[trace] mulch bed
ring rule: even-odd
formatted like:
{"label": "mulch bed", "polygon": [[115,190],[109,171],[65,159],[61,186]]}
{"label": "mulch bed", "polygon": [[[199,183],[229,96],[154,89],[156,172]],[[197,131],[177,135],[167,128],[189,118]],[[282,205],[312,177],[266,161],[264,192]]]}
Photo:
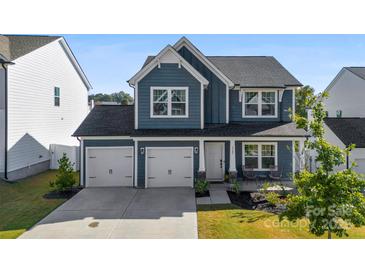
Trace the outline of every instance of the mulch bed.
{"label": "mulch bed", "polygon": [[250,193],[251,192],[240,192],[240,194],[238,196],[235,192],[231,191],[227,191],[227,193],[231,201],[231,203],[236,205],[244,209],[251,209],[251,210],[255,208],[255,206],[251,198]]}
{"label": "mulch bed", "polygon": [[[269,203],[268,202],[262,194],[258,193],[244,192],[240,192],[239,196],[234,192],[230,191],[226,191],[231,201],[231,203],[236,205],[242,208],[242,209],[255,210],[261,210],[269,212],[276,214],[281,213],[284,209],[285,211],[285,206],[277,205],[279,206],[274,206]],[[281,200],[286,198],[284,196],[280,196]]]}
{"label": "mulch bed", "polygon": [[51,191],[43,196],[46,199],[69,199],[78,193],[82,188],[80,187],[75,187],[77,188],[73,188],[67,191],[61,191],[63,192],[55,191]]}
{"label": "mulch bed", "polygon": [[197,198],[206,197],[210,197],[210,194],[208,189],[207,191],[206,191],[203,193],[197,193],[196,191],[195,196]]}

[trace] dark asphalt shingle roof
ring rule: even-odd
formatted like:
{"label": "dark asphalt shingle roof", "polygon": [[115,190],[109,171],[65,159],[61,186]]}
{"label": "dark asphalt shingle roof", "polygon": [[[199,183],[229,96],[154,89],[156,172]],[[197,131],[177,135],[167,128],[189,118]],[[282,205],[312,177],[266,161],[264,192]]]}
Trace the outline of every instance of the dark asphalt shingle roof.
{"label": "dark asphalt shingle roof", "polygon": [[130,135],[133,130],[134,126],[134,106],[132,105],[128,106],[124,105],[96,105],[91,111],[78,128],[72,136],[117,136]]}
{"label": "dark asphalt shingle roof", "polygon": [[207,58],[222,72],[236,84],[238,84],[242,87],[274,87],[297,86],[303,85],[291,74],[272,56],[208,56]]}
{"label": "dark asphalt shingle roof", "polygon": [[355,144],[359,148],[365,148],[365,118],[326,118],[325,121],[326,124],[339,139],[347,146],[351,144]]}
{"label": "dark asphalt shingle roof", "polygon": [[255,122],[240,124],[224,124],[206,125],[206,129],[142,129],[134,130],[134,106],[122,106],[100,105],[94,107],[73,135],[76,136],[122,136],[145,137],[160,137],[201,136],[222,137],[226,136],[239,137],[249,136],[266,137],[277,137],[281,136],[290,137],[296,137],[307,136],[305,131],[301,129],[297,129],[295,123],[275,122],[265,122],[259,123]]}
{"label": "dark asphalt shingle roof", "polygon": [[218,137],[246,137],[250,136],[255,137],[300,137],[307,136],[306,132],[301,129],[297,129],[295,123],[289,122],[290,123],[280,122],[264,122],[260,123],[256,122],[248,122],[246,123],[215,124],[205,125],[205,129],[140,129],[134,131],[133,136],[140,137],[146,136],[157,137],[161,136],[170,137],[188,136],[191,137],[197,136]]}
{"label": "dark asphalt shingle roof", "polygon": [[12,61],[39,48],[49,43],[61,38],[61,36],[54,36],[32,35],[0,35],[0,54],[8,60],[8,61]]}
{"label": "dark asphalt shingle roof", "polygon": [[[207,59],[211,61],[215,66],[235,84],[244,87],[268,87],[281,88],[287,86],[302,86],[302,84],[290,73],[272,56],[207,56]],[[142,68],[153,60],[154,56],[148,56],[143,65]]]}
{"label": "dark asphalt shingle roof", "polygon": [[346,69],[353,73],[359,77],[365,80],[365,67],[345,67],[345,69]]}

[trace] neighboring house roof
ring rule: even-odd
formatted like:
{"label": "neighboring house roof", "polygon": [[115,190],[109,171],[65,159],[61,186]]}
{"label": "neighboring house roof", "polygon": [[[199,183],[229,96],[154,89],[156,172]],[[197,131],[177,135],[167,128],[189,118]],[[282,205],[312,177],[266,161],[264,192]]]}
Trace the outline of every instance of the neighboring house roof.
{"label": "neighboring house roof", "polygon": [[10,61],[14,61],[16,59],[37,49],[49,43],[61,38],[61,36],[51,36],[29,35],[1,35],[0,44],[0,53]]}
{"label": "neighboring house roof", "polygon": [[[287,86],[302,86],[302,84],[279,63],[274,57],[268,56],[207,56],[208,61],[209,60],[237,85],[248,88],[264,87],[283,88]],[[154,56],[148,56],[142,67],[144,67],[150,63],[154,58]]]}
{"label": "neighboring house roof", "polygon": [[295,123],[291,122],[287,123],[283,122],[242,123],[238,124],[216,124],[206,125],[206,129],[142,129],[134,130],[134,109],[133,105],[111,106],[102,105],[95,106],[73,135],[74,136],[121,136],[144,137],[165,137],[173,137],[216,136],[221,136],[244,137],[248,136],[261,137],[301,137],[309,135],[302,129],[297,129]]}
{"label": "neighboring house roof", "polygon": [[365,148],[365,118],[326,118],[325,123],[338,138],[347,146],[351,144],[355,144],[359,148]]}
{"label": "neighboring house roof", "polygon": [[4,62],[5,61],[13,61],[44,46],[54,41],[59,40],[62,46],[72,63],[88,90],[92,88],[91,84],[88,79],[77,60],[72,51],[65,40],[62,36],[31,35],[0,35],[0,60],[5,58]]}
{"label": "neighboring house roof", "polygon": [[129,136],[132,132],[134,128],[134,105],[96,105],[90,112],[72,136],[121,136],[125,135]]}
{"label": "neighboring house roof", "polygon": [[365,67],[346,67],[344,68],[356,75],[364,80],[365,80]]}

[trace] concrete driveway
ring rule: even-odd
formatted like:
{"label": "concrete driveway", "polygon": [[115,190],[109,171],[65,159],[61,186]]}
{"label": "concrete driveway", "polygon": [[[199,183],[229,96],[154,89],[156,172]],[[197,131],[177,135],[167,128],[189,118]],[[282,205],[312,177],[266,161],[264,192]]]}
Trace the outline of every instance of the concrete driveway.
{"label": "concrete driveway", "polygon": [[31,229],[20,236],[20,238],[61,238],[65,239],[76,238],[94,238],[98,239],[113,238],[139,238],[143,239],[158,238],[197,238],[197,220],[194,190],[189,188],[168,188],[144,189],[122,188],[89,188],[83,190],[51,213]]}

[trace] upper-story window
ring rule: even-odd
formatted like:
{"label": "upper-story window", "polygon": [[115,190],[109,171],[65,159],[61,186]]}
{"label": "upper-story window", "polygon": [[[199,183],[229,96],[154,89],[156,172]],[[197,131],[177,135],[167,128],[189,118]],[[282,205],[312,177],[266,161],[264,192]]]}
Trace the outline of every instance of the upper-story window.
{"label": "upper-story window", "polygon": [[151,117],[156,118],[184,118],[188,117],[188,87],[151,87]]}
{"label": "upper-story window", "polygon": [[58,87],[54,87],[54,106],[60,106],[60,88]]}
{"label": "upper-story window", "polygon": [[277,92],[273,91],[250,91],[248,92],[244,92],[243,111],[243,117],[277,117]]}

